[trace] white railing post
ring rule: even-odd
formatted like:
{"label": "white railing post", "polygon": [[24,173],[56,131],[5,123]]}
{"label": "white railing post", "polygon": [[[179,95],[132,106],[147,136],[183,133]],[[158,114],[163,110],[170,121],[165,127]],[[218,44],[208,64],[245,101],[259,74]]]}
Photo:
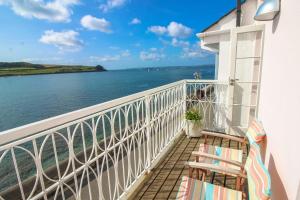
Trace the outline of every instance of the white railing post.
{"label": "white railing post", "polygon": [[187,107],[187,80],[184,80],[183,87],[183,96],[184,100],[183,107],[184,105],[183,110],[184,116],[183,121],[183,125],[185,134],[187,134],[187,124],[185,116],[186,115]]}
{"label": "white railing post", "polygon": [[150,172],[151,160],[151,138],[150,134],[151,130],[150,125],[151,127],[151,121],[150,104],[150,96],[146,96],[145,100],[146,112],[146,130],[147,146],[147,170],[148,174]]}

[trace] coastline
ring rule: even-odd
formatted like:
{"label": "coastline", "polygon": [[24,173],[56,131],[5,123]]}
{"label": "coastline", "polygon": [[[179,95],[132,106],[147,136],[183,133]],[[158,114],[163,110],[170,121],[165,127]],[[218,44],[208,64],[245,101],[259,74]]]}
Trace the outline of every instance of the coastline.
{"label": "coastline", "polygon": [[78,73],[82,73],[99,72],[106,72],[107,70],[100,71],[95,69],[96,70],[85,70],[71,71],[73,70],[67,71],[50,72],[44,72],[30,73],[26,73],[22,74],[24,73],[7,74],[1,74],[1,69],[0,72],[0,79],[1,77],[5,77],[22,76],[38,75],[42,75],[57,74],[61,74]]}
{"label": "coastline", "polygon": [[15,76],[32,75],[53,74],[70,73],[91,72],[100,72],[107,71],[103,66],[99,65],[95,66],[75,65],[64,65],[42,64],[35,64],[24,62],[0,62],[0,77]]}

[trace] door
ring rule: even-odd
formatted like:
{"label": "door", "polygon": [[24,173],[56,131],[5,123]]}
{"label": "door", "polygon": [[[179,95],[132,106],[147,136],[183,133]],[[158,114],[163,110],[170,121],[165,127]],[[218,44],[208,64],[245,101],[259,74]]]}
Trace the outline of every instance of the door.
{"label": "door", "polygon": [[264,31],[264,25],[252,25],[250,26],[239,27],[231,30],[231,50],[229,87],[228,116],[228,133],[232,135],[244,135],[252,119],[257,116],[259,99],[261,73]]}

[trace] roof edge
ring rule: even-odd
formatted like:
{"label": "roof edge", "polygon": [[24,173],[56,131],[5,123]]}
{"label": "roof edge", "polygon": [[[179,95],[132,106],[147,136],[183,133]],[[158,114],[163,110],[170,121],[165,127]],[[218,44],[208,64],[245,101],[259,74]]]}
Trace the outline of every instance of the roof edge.
{"label": "roof edge", "polygon": [[[216,21],[201,31],[200,33],[205,32],[213,26],[220,22],[220,21],[232,13],[238,9],[236,7],[230,10],[230,11],[226,13],[222,16]],[[242,6],[246,1],[248,0],[242,0]]]}

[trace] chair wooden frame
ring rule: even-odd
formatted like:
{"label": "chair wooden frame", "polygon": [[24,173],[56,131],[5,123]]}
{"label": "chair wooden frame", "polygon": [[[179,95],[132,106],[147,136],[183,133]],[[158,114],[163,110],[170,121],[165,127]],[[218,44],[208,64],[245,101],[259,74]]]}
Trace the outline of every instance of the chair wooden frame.
{"label": "chair wooden frame", "polygon": [[217,137],[231,140],[238,142],[242,145],[246,145],[247,144],[247,140],[246,136],[242,137],[229,135],[227,134],[214,132],[202,131],[202,133],[204,136],[204,144],[207,144],[207,136]]}
{"label": "chair wooden frame", "polygon": [[[200,179],[200,175],[199,171],[203,172],[202,173],[202,177],[201,181],[205,181],[206,175],[209,172],[213,172],[225,174],[231,176],[236,177],[236,190],[242,192],[243,199],[246,199],[246,192],[242,189],[246,179],[247,179],[247,173],[245,169],[245,163],[242,161],[233,160],[226,158],[220,156],[212,153],[212,154],[201,151],[192,151],[192,155],[196,157],[196,160],[185,163],[189,168],[189,177],[193,179],[193,173],[196,169],[197,175],[197,179],[201,180]],[[248,139],[246,136],[242,137],[228,135],[220,133],[203,131],[204,139],[204,144],[207,145],[207,140],[208,136],[217,137],[227,139],[238,142],[243,147],[249,143],[252,145],[253,142],[250,141],[248,143]],[[203,158],[207,158],[210,160],[214,160],[219,162],[228,164],[236,167],[230,167],[226,165],[226,167],[208,162],[204,162],[200,161],[200,157]],[[265,141],[265,138],[258,141],[253,141],[259,146],[263,145]]]}
{"label": "chair wooden frame", "polygon": [[196,169],[197,175],[197,179],[201,180],[200,179],[200,176],[199,171],[203,172],[202,173],[202,181],[205,181],[206,176],[209,171],[213,171],[215,172],[224,174],[232,176],[237,178],[236,185],[236,189],[243,192],[241,187],[244,183],[246,178],[247,178],[245,170],[243,165],[235,161],[229,161],[225,160],[223,161],[218,156],[218,160],[231,164],[241,167],[241,170],[238,170],[215,165],[206,163],[196,162],[187,162],[186,164],[189,168],[189,177],[192,178],[194,170]]}
{"label": "chair wooden frame", "polygon": [[[190,178],[195,169],[196,171],[198,180],[199,178],[200,180],[200,170],[202,173],[202,180],[206,180],[205,179],[206,176],[209,171],[213,171],[226,174],[236,175],[237,179],[237,183],[236,188],[240,188],[241,184],[240,184],[242,177],[244,177],[243,173],[244,167],[244,163],[233,160],[227,159],[222,158],[222,157],[211,154],[206,153],[199,151],[194,151],[193,150],[192,155],[196,157],[196,161],[194,162],[187,162],[186,165],[189,166],[189,170]],[[202,133],[203,133],[205,139],[204,144],[207,144],[207,137],[209,136],[222,138],[227,139],[238,142],[243,146],[247,144],[247,138],[245,137],[241,137],[223,134],[221,133],[203,131]],[[240,167],[241,171],[228,168],[224,167],[221,167],[206,163],[202,163],[198,161],[200,157],[203,157],[222,162],[239,167]]]}

